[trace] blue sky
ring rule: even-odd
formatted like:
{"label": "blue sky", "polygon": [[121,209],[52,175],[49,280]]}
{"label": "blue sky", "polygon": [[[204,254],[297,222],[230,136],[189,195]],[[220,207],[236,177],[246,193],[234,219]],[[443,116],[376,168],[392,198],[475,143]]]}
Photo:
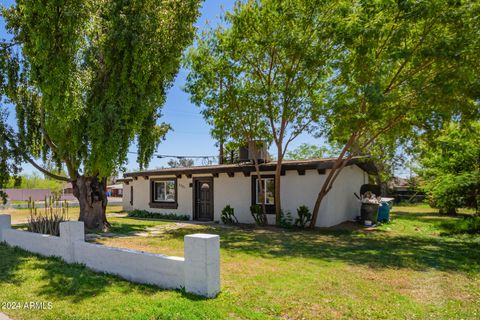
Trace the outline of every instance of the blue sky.
{"label": "blue sky", "polygon": [[[163,109],[163,118],[160,120],[171,124],[174,131],[167,134],[166,140],[161,143],[157,149],[157,153],[171,155],[217,155],[218,151],[215,145],[215,141],[211,138],[209,133],[210,129],[203,119],[197,107],[190,102],[189,95],[182,90],[188,70],[181,69],[172,88],[168,91],[166,102]],[[224,12],[231,9],[235,0],[217,1],[219,0],[206,0],[201,9],[201,15],[196,24],[200,31],[204,27],[207,22],[214,27],[219,21],[219,16]],[[289,150],[293,149],[301,143],[321,144],[321,140],[313,138],[312,136],[306,134],[298,137],[290,146]],[[130,154],[128,160],[127,170],[130,171],[138,168],[135,154]],[[159,159],[153,158],[150,164],[150,168],[165,166],[169,159]],[[0,16],[0,38],[8,38],[2,18]],[[30,165],[26,163],[23,167],[25,173],[30,173],[36,170]],[[13,4],[14,0],[0,0],[1,5],[8,6]],[[15,120],[11,113],[10,122],[14,126]],[[130,151],[135,152],[137,147],[132,144]],[[10,113],[14,112],[11,107]]]}

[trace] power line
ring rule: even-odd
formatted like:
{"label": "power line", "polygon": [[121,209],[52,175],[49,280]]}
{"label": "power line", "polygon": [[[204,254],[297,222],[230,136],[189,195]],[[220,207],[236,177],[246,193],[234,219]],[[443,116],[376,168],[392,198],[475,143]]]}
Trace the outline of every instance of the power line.
{"label": "power line", "polygon": [[[188,158],[195,159],[202,159],[215,158],[219,158],[219,156],[217,155],[172,155],[158,154],[154,154],[155,157],[159,159],[166,158],[186,159],[190,159]],[[136,152],[128,152],[131,154],[139,154]]]}

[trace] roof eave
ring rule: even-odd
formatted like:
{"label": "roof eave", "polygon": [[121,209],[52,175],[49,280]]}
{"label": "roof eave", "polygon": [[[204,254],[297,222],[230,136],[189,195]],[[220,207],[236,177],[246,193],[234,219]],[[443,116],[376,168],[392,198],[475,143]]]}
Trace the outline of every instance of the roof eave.
{"label": "roof eave", "polygon": [[[175,176],[187,174],[189,175],[198,174],[208,174],[231,173],[235,173],[239,172],[248,174],[256,171],[254,164],[247,164],[249,165],[228,166],[230,167],[222,166],[200,167],[172,168],[148,171],[129,172],[124,174],[125,179],[143,176]],[[299,170],[323,170],[332,168],[336,160],[329,160],[327,161],[317,161],[293,163],[282,163],[282,171]],[[347,165],[356,165],[366,172],[373,174],[376,170],[375,165],[369,163],[368,157],[358,157],[351,159]],[[275,171],[276,167],[276,163],[260,164],[260,172],[271,171]]]}

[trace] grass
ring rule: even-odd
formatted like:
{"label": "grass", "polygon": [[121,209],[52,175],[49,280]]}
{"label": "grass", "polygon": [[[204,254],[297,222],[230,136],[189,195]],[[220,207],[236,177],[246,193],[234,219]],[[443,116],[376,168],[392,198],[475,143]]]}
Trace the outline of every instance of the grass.
{"label": "grass", "polygon": [[[458,223],[460,218],[439,215],[429,208],[399,207],[394,210],[392,222],[370,231],[349,225],[337,228],[312,231],[288,231],[271,228],[226,228],[204,225],[189,225],[150,237],[119,237],[97,239],[97,243],[152,252],[183,256],[183,237],[187,234],[197,232],[215,233],[221,236],[222,291],[216,299],[204,299],[177,291],[169,291],[150,286],[133,284],[112,276],[97,274],[79,265],[68,265],[56,259],[38,257],[0,244],[0,301],[49,301],[53,303],[53,310],[1,310],[15,319],[266,319],[274,318],[297,319],[478,319],[480,315],[480,236],[450,234],[445,226]],[[134,232],[158,225],[170,224],[166,222],[115,217],[110,219],[115,232],[122,233]]]}
{"label": "grass", "polygon": [[[7,209],[0,209],[0,214],[11,214],[12,224],[26,223],[30,215],[30,209],[17,209],[9,208]],[[79,207],[69,207],[69,218],[72,220],[77,220],[79,215]],[[107,206],[107,214],[116,213],[121,212],[122,206]],[[42,208],[38,210],[43,210]]]}
{"label": "grass", "polygon": [[147,228],[156,226],[161,225],[166,225],[170,223],[168,222],[152,220],[135,219],[123,218],[107,218],[111,225],[109,232],[114,233],[121,234],[125,234],[138,232],[143,231]]}

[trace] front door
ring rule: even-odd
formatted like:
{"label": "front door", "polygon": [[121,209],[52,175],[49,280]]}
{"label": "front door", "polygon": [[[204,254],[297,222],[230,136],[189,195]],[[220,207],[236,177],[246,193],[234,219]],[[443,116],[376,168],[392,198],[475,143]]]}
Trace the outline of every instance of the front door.
{"label": "front door", "polygon": [[203,221],[209,221],[213,220],[213,178],[194,178],[194,201],[195,219]]}

